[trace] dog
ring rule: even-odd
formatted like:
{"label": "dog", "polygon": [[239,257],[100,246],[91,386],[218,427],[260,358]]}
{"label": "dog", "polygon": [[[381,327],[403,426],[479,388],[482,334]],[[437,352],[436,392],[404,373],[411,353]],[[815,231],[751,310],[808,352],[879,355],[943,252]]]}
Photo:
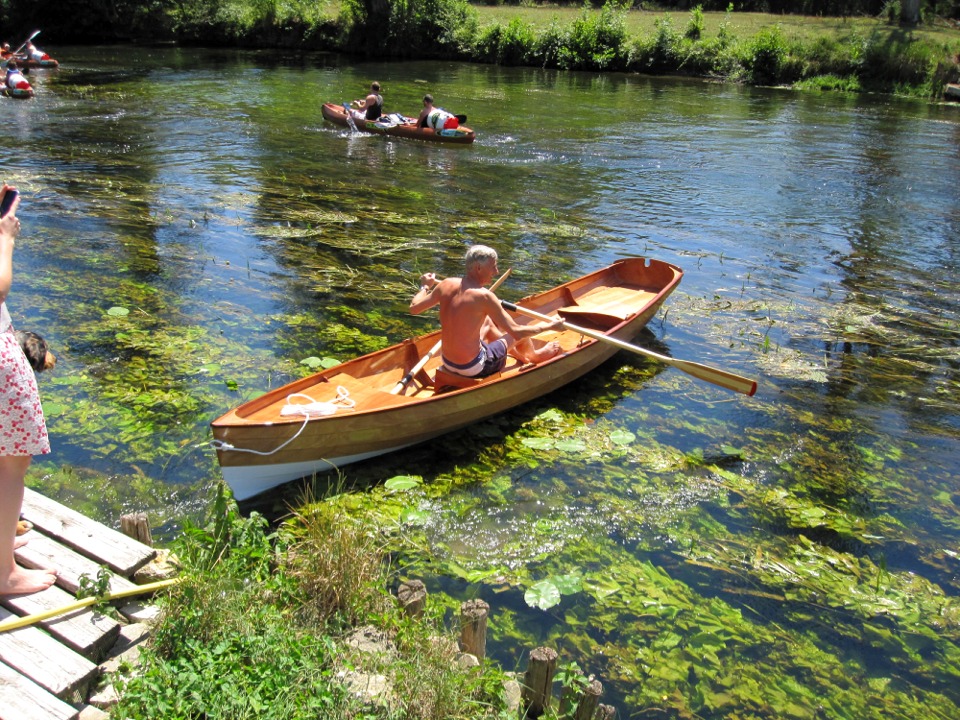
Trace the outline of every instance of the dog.
{"label": "dog", "polygon": [[56,363],[56,359],[52,352],[49,350],[47,342],[38,334],[28,331],[16,331],[15,335],[29,363],[36,373],[42,372],[54,368]]}

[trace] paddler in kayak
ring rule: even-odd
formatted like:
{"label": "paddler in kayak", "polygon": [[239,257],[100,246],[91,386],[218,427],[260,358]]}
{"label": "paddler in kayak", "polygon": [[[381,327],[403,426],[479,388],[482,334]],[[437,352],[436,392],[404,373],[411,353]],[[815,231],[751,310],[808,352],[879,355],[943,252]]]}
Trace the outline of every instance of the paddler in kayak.
{"label": "paddler in kayak", "polygon": [[371,85],[370,93],[363,99],[353,100],[349,105],[345,104],[345,109],[353,118],[356,122],[376,121],[382,116],[383,100],[380,94],[381,87],[378,81],[374,81]]}
{"label": "paddler in kayak", "polygon": [[444,130],[456,130],[459,126],[459,121],[456,116],[442,109],[434,106],[434,100],[432,94],[426,94],[423,99],[424,108],[418,117],[417,124],[417,128],[429,128],[439,133]]}
{"label": "paddler in kayak", "polygon": [[33,89],[24,75],[20,71],[15,60],[10,60],[7,64],[7,70],[5,80],[6,88],[11,91],[24,93]]}
{"label": "paddler in kayak", "polygon": [[37,63],[38,65],[42,63],[52,61],[51,56],[38,48],[30,42],[27,42],[25,46],[23,57],[29,62],[31,61]]}

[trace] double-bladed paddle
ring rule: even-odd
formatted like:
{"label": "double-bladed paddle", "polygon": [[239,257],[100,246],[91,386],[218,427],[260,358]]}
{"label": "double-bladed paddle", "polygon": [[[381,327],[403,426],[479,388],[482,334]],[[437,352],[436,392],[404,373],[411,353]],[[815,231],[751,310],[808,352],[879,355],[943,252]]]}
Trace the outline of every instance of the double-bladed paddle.
{"label": "double-bladed paddle", "polygon": [[[417,363],[411,370],[407,372],[404,376],[390,391],[391,394],[397,394],[401,393],[417,373],[421,371],[428,361],[440,351],[442,345],[442,341],[438,341]],[[490,290],[494,291],[499,288],[502,284],[512,272],[512,268],[508,268],[495,283],[491,286]]]}
{"label": "double-bladed paddle", "polygon": [[12,55],[15,56],[20,53],[21,50],[38,35],[41,31],[38,29],[24,41],[24,43],[13,52]]}
{"label": "double-bladed paddle", "polygon": [[[617,339],[592,330],[574,325],[563,321],[563,327],[569,330],[638,354],[653,358],[700,379],[734,391],[753,396],[757,388],[757,381],[698,363],[675,359]],[[521,307],[506,301],[501,301],[501,305],[509,311],[548,321],[554,321],[555,318]]]}

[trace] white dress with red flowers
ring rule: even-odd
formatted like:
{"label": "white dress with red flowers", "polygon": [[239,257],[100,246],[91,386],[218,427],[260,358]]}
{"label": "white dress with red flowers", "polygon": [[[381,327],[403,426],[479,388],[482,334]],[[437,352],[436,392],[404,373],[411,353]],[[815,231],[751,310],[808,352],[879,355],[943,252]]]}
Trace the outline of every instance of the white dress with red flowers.
{"label": "white dress with red flowers", "polygon": [[5,303],[0,305],[0,371],[3,383],[0,389],[0,455],[37,455],[50,453],[50,446],[35,375],[26,358],[16,338]]}

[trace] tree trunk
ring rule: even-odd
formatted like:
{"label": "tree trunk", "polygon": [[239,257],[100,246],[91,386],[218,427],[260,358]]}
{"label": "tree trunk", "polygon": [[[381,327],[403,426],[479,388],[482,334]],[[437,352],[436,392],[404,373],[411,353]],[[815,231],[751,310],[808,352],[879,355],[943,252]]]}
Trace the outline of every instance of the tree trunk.
{"label": "tree trunk", "polygon": [[901,5],[900,24],[912,26],[919,24],[920,18],[920,0],[901,0]]}

